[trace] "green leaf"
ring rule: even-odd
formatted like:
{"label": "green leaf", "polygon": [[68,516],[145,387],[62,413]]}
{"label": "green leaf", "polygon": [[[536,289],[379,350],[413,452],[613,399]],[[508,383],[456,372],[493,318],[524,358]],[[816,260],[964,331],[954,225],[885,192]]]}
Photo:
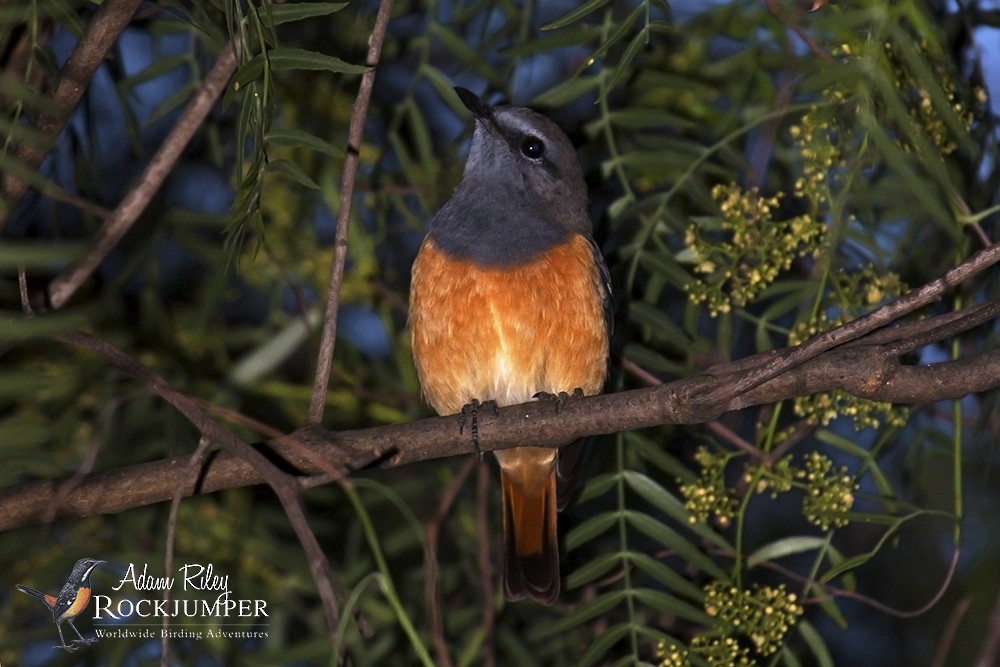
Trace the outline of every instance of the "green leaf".
{"label": "green leaf", "polygon": [[319,190],[320,188],[297,164],[288,160],[280,159],[269,161],[267,165],[266,171],[283,175],[303,186],[312,189]]}
{"label": "green leaf", "polygon": [[563,16],[542,26],[540,30],[554,30],[575,22],[602,7],[610,1],[608,0],[590,0],[579,7],[569,12]]}
{"label": "green leaf", "polygon": [[633,625],[629,623],[622,623],[602,631],[592,643],[587,647],[587,651],[577,660],[576,664],[580,667],[586,667],[601,661],[616,643],[628,636],[633,629]]}
{"label": "green leaf", "polygon": [[638,324],[651,328],[651,334],[661,338],[684,340],[686,337],[680,328],[661,308],[643,301],[633,301],[629,306],[628,314],[630,319]]}
{"label": "green leaf", "polygon": [[659,541],[662,545],[674,550],[691,565],[700,569],[717,579],[728,580],[728,576],[714,561],[692,544],[679,533],[663,523],[644,513],[632,510],[625,511],[629,525],[650,537]]}
{"label": "green leaf", "polygon": [[571,551],[583,545],[601,535],[615,525],[620,519],[620,515],[615,512],[605,512],[592,517],[580,524],[574,527],[566,536],[566,545],[567,551]]}
{"label": "green leaf", "polygon": [[20,341],[33,338],[46,338],[62,332],[83,327],[92,320],[95,311],[91,309],[73,309],[47,313],[40,316],[12,315],[8,313],[0,313],[0,342],[5,343]]}
{"label": "green leaf", "polygon": [[271,130],[265,137],[265,141],[269,144],[280,146],[300,147],[309,149],[335,157],[342,157],[346,154],[342,149],[312,134],[296,128]]}
{"label": "green leaf", "polygon": [[567,576],[565,584],[567,589],[571,590],[582,586],[602,577],[612,570],[623,563],[620,554],[611,552],[613,553],[603,553],[594,560],[576,569]]}
{"label": "green leaf", "polygon": [[454,112],[462,117],[466,117],[468,111],[456,95],[453,82],[442,72],[437,68],[432,65],[426,64],[422,64],[419,70],[418,74],[426,78],[439,94],[444,102],[450,106]]}
{"label": "green leaf", "polygon": [[629,447],[635,448],[641,456],[664,472],[684,483],[694,483],[697,479],[697,475],[677,459],[665,451],[670,443],[666,442],[655,442],[644,435],[634,432],[628,432],[626,436],[626,441]]}
{"label": "green leaf", "polygon": [[192,82],[180,87],[167,97],[154,108],[150,112],[145,121],[147,127],[164,117],[186,105],[197,90],[197,85]]}
{"label": "green leaf", "polygon": [[642,107],[628,107],[611,111],[608,118],[612,125],[622,129],[634,130],[649,129],[658,130],[664,126],[669,127],[677,131],[696,128],[697,124],[689,118],[673,113],[665,109]]}
{"label": "green leaf", "polygon": [[507,58],[514,59],[538,53],[549,53],[553,50],[564,47],[587,43],[599,38],[602,33],[601,25],[581,25],[571,29],[563,30],[548,34],[540,38],[514,44],[501,49],[501,53]]}
{"label": "green leaf", "polygon": [[711,625],[716,621],[702,610],[672,595],[659,591],[648,589],[639,589],[632,591],[633,596],[645,604],[663,613],[672,614],[698,624]]}
{"label": "green leaf", "polygon": [[442,24],[433,21],[429,27],[429,33],[440,41],[441,45],[448,51],[464,66],[483,77],[492,85],[502,87],[503,83],[498,70],[482,57],[481,53],[470,46],[466,40]]}
{"label": "green leaf", "polygon": [[631,552],[627,555],[629,562],[665,586],[685,595],[689,598],[701,602],[704,598],[704,591],[698,586],[661,561],[655,559],[647,554],[639,552]]}
{"label": "green leaf", "polygon": [[597,77],[593,76],[580,75],[558,84],[533,99],[529,105],[540,107],[561,107],[596,89],[599,83]]}
{"label": "green leaf", "polygon": [[299,2],[284,4],[271,4],[270,13],[274,25],[278,25],[291,22],[333,14],[348,6],[348,2]]}
{"label": "green leaf", "polygon": [[751,568],[761,561],[769,561],[788,556],[825,548],[828,542],[826,538],[811,536],[794,536],[776,540],[761,547],[748,556],[748,567]]}
{"label": "green leaf", "polygon": [[603,615],[625,600],[625,591],[613,590],[588,601],[580,607],[569,614],[559,621],[542,629],[540,633],[540,637],[550,637],[569,630],[581,624]]}
{"label": "green leaf", "polygon": [[654,507],[665,513],[673,513],[679,504],[678,500],[645,474],[634,471],[627,470],[622,472],[623,477],[628,485]]}
{"label": "green leaf", "polygon": [[682,289],[691,281],[691,277],[673,258],[657,252],[643,251],[640,261],[640,265],[647,270],[660,276],[676,287]]}
{"label": "green leaf", "polygon": [[798,633],[803,639],[816,659],[817,663],[820,667],[834,667],[834,662],[821,636],[809,622],[805,620],[800,620],[796,625],[796,629]]}
{"label": "green leaf", "polygon": [[62,386],[62,381],[52,374],[16,370],[5,372],[0,372],[0,398],[7,399],[18,399],[27,396],[33,396]]}
{"label": "green leaf", "polygon": [[37,129],[32,125],[13,121],[5,116],[0,116],[0,132],[4,137],[8,137],[19,143],[29,143],[47,150],[51,148],[55,143],[55,137],[48,133]]}
{"label": "green leaf", "polygon": [[5,238],[0,245],[0,269],[15,270],[21,267],[28,268],[51,268],[60,267],[83,256],[89,248],[89,244],[81,242],[52,242],[40,243],[36,241],[28,242]]}
{"label": "green leaf", "polygon": [[587,481],[577,497],[576,504],[581,504],[594,498],[602,497],[610,491],[615,486],[619,479],[617,473],[606,473],[597,476]]}
{"label": "green leaf", "polygon": [[850,440],[826,428],[821,428],[815,433],[815,437],[820,441],[833,446],[865,462],[863,470],[871,475],[876,486],[881,494],[888,497],[895,497],[896,495],[892,482],[881,470],[872,456],[870,451],[857,445]]}
{"label": "green leaf", "polygon": [[129,88],[133,88],[140,84],[151,80],[161,76],[179,67],[192,65],[192,56],[185,52],[184,54],[156,59],[150,66],[140,71],[134,75],[124,80],[124,84]]}
{"label": "green leaf", "polygon": [[250,82],[261,78],[264,72],[265,63],[269,64],[271,71],[286,71],[293,70],[316,71],[326,71],[334,73],[353,74],[362,74],[370,69],[366,66],[348,63],[336,57],[304,49],[285,47],[277,47],[267,52],[267,58],[262,54],[257,54],[241,66],[233,77],[234,83],[237,87],[245,86]]}
{"label": "green leaf", "polygon": [[611,91],[615,88],[621,79],[632,72],[631,65],[632,61],[640,48],[648,43],[649,35],[649,31],[643,28],[631,39],[614,72],[602,88],[602,94],[606,96]]}
{"label": "green leaf", "polygon": [[654,373],[661,373],[682,374],[688,369],[679,362],[674,361],[665,356],[638,343],[631,342],[625,344],[624,356],[645,370]]}
{"label": "green leaf", "polygon": [[336,73],[360,74],[370,70],[367,66],[348,63],[336,57],[309,50],[285,47],[279,47],[268,51],[268,59],[274,71],[293,70],[326,71]]}

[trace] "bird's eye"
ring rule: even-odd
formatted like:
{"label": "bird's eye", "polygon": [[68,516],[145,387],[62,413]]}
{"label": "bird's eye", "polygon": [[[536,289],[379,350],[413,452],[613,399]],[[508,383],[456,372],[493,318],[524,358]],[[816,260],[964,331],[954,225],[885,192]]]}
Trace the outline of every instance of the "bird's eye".
{"label": "bird's eye", "polygon": [[538,159],[542,157],[545,151],[545,145],[538,137],[530,136],[523,140],[520,146],[520,150],[524,156],[530,159]]}

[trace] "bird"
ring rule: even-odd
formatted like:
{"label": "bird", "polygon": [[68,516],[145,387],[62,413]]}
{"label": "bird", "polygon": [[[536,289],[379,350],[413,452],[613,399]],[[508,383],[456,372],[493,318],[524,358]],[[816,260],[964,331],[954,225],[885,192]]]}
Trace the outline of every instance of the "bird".
{"label": "bird", "polygon": [[[462,179],[454,192],[432,218],[412,266],[409,317],[413,358],[424,397],[439,415],[464,414],[482,404],[506,406],[544,398],[599,394],[607,376],[612,322],[611,287],[607,266],[593,237],[586,184],[577,154],[567,135],[543,114],[521,106],[492,106],[465,88],[454,90],[474,118],[474,129]],[[556,516],[557,449],[533,446],[527,433],[524,446],[494,452],[500,468],[504,554],[503,588],[508,601],[530,598],[548,606],[558,599],[560,587]]]}
{"label": "bird", "polygon": [[[61,645],[56,647],[75,652],[77,643],[91,644],[97,641],[96,639],[85,639],[75,626],[74,620],[89,604],[92,592],[90,578],[94,568],[107,561],[90,558],[82,558],[76,562],[68,579],[57,596],[47,595],[22,584],[16,584],[17,590],[37,598],[51,611],[59,633]],[[62,622],[68,622],[79,638],[70,644],[66,644],[61,628]]]}

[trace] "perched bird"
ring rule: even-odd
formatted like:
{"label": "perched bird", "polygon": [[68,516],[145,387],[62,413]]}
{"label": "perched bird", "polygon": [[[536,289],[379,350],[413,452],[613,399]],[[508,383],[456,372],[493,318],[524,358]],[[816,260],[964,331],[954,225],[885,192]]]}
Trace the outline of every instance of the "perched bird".
{"label": "perched bird", "polygon": [[[607,374],[611,322],[610,287],[607,268],[592,236],[586,186],[574,147],[559,126],[528,108],[509,106],[491,107],[467,89],[454,89],[475,118],[475,128],[462,182],[432,220],[413,266],[410,305],[412,351],[425,398],[440,415],[457,414],[470,404],[493,401],[500,407],[525,402],[538,395],[597,394]],[[510,601],[530,597],[547,605],[557,600],[560,588],[556,522],[556,481],[557,449],[532,446],[527,432],[525,446],[495,452],[501,473],[505,557],[504,590]]]}
{"label": "perched bird", "polygon": [[[15,587],[20,591],[38,599],[51,611],[59,633],[62,648],[74,652],[76,643],[91,644],[97,639],[85,639],[75,626],[74,619],[88,606],[91,596],[90,577],[94,569],[105,561],[88,558],[84,558],[77,561],[68,579],[57,596],[47,595],[29,587],[19,584]],[[61,628],[62,622],[68,622],[80,639],[66,645]]]}

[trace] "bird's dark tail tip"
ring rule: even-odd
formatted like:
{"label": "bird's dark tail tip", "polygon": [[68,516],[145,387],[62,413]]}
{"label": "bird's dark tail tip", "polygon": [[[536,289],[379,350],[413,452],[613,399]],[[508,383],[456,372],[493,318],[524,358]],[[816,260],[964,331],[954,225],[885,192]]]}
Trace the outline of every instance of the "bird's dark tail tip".
{"label": "bird's dark tail tip", "polygon": [[555,471],[539,496],[528,496],[518,490],[504,474],[500,475],[503,491],[503,521],[505,548],[504,588],[506,596],[511,602],[529,597],[542,604],[551,605],[557,600],[560,592],[559,561],[556,524],[556,492]]}

